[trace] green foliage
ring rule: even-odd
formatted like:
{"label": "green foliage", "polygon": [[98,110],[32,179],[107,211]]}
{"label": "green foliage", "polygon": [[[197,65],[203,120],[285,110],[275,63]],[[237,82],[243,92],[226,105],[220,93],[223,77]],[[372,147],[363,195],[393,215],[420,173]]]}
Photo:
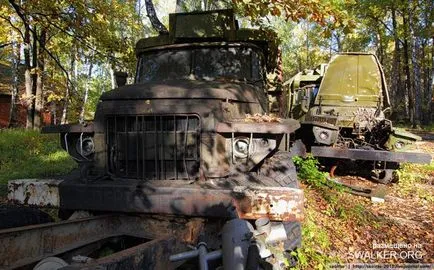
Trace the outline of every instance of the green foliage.
{"label": "green foliage", "polygon": [[261,24],[263,19],[272,16],[284,18],[287,21],[299,22],[305,20],[317,23],[323,27],[328,26],[331,28],[335,27],[350,28],[352,27],[352,20],[347,15],[345,11],[341,9],[340,1],[309,0],[287,1],[271,0],[240,0],[236,1],[233,1],[234,7],[238,13],[249,18],[254,22]]}
{"label": "green foliage", "polygon": [[299,263],[295,269],[326,269],[328,265],[338,262],[338,259],[330,255],[331,245],[328,235],[327,231],[325,230],[315,223],[316,219],[313,212],[308,211],[302,227],[302,234],[303,244],[301,249],[297,251],[294,255],[298,257],[298,263]]}
{"label": "green foliage", "polygon": [[[78,1],[32,1],[0,0],[0,45],[9,42],[15,42],[20,45],[24,46],[24,33],[25,25],[29,26],[30,32],[30,54],[37,60],[44,59],[44,72],[39,72],[39,61],[37,67],[32,67],[32,72],[36,71],[39,76],[45,75],[43,79],[44,87],[44,103],[55,104],[60,111],[67,103],[69,120],[76,121],[83,105],[87,111],[95,106],[84,103],[85,88],[100,94],[101,89],[88,88],[88,82],[93,80],[93,77],[103,76],[107,82],[111,82],[110,70],[123,70],[132,75],[135,69],[135,59],[134,46],[138,39],[146,35],[156,34],[142,21],[141,11],[136,9],[137,1],[123,0],[108,1],[104,0]],[[41,44],[42,32],[46,33],[45,45],[43,49],[38,48]],[[89,103],[96,104],[95,95],[90,95]],[[8,50],[9,58],[13,58],[9,45]],[[89,66],[93,66],[93,72],[89,72]]]}
{"label": "green foliage", "polygon": [[346,220],[350,219],[355,221],[359,224],[366,224],[376,220],[373,215],[368,212],[362,204],[357,204],[352,207],[348,208],[345,199],[343,192],[346,188],[334,182],[328,180],[328,177],[326,173],[319,171],[318,167],[319,163],[314,157],[309,156],[305,159],[298,157],[294,157],[293,160],[297,167],[298,177],[310,187],[314,188],[320,194],[327,204],[324,213],[328,216]]}
{"label": "green foliage", "polygon": [[323,187],[329,184],[325,173],[319,171],[318,169],[319,161],[312,156],[308,156],[306,159],[296,156],[292,158],[294,162],[297,167],[298,177],[307,184],[314,187]]}
{"label": "green foliage", "polygon": [[43,135],[36,131],[30,130],[8,129],[10,130],[0,130],[0,184],[6,184],[8,180],[24,178],[45,178],[65,174],[75,168],[76,164],[69,156],[66,152],[61,149],[59,145],[58,136],[52,135]]}

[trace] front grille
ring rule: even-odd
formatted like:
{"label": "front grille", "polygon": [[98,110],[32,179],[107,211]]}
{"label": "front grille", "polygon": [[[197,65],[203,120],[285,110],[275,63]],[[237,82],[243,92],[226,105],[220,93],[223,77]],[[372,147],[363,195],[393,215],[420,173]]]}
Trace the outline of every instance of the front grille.
{"label": "front grille", "polygon": [[195,179],[198,175],[200,160],[200,118],[196,115],[117,115],[115,116],[108,116],[106,124],[108,164],[109,172],[117,177],[150,180],[158,180]]}

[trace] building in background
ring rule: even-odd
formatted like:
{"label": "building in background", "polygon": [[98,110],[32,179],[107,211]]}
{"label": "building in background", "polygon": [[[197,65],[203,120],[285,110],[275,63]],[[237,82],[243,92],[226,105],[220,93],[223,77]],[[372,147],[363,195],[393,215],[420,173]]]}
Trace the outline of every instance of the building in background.
{"label": "building in background", "polygon": [[[0,128],[5,128],[9,127],[11,108],[12,89],[13,79],[12,68],[8,65],[4,63],[0,62]],[[16,108],[17,118],[16,116],[17,121],[14,125],[14,127],[26,127],[26,115],[27,111],[25,105],[20,101],[20,97],[25,93],[24,76],[24,70],[20,69],[19,79],[18,94]],[[42,117],[42,125],[47,125],[51,124],[51,114],[49,110],[44,110]]]}

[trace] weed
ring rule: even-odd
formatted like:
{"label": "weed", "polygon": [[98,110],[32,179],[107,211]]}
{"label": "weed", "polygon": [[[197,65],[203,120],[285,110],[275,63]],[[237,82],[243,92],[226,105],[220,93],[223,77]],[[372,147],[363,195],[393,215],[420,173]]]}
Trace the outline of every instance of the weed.
{"label": "weed", "polygon": [[298,177],[308,185],[314,188],[319,189],[328,188],[332,188],[340,192],[346,190],[343,186],[336,183],[328,180],[328,174],[323,172],[318,169],[319,163],[317,159],[310,155],[304,159],[297,156],[293,157],[294,164],[297,166]]}
{"label": "weed", "polygon": [[323,229],[315,223],[316,218],[314,216],[314,212],[307,211],[306,217],[302,227],[303,244],[301,249],[297,251],[295,255],[297,256],[299,265],[294,269],[325,269],[329,264],[338,262],[338,259],[336,257],[330,256],[331,243],[329,239],[327,231]]}
{"label": "weed", "polygon": [[298,177],[304,181],[309,185],[317,188],[327,185],[327,181],[326,174],[318,170],[318,166],[319,164],[318,160],[311,156],[309,156],[305,159],[301,158],[302,157],[294,156],[293,160],[298,170]]}

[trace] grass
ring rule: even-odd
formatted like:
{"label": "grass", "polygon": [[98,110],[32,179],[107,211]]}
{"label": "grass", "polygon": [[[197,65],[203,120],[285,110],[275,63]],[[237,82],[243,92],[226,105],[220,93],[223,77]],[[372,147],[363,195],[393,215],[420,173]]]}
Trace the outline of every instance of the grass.
{"label": "grass", "polygon": [[297,265],[297,269],[324,269],[332,263],[338,262],[337,258],[333,256],[330,256],[331,244],[328,233],[317,224],[318,218],[318,212],[316,212],[314,207],[315,201],[310,195],[309,189],[312,189],[321,194],[322,198],[332,204],[327,206],[326,212],[329,211],[329,214],[334,214],[334,206],[336,206],[338,200],[336,193],[331,190],[330,183],[327,179],[326,173],[321,172],[317,169],[319,164],[316,159],[310,156],[305,159],[298,157],[292,157],[297,167],[298,177],[308,187],[304,189],[307,198],[307,203],[305,203],[305,219],[302,225],[302,234],[303,244],[301,249],[296,254],[299,264]]}
{"label": "grass", "polygon": [[[328,174],[318,170],[319,164],[315,158],[311,157],[304,159],[295,156],[293,159],[297,167],[298,177],[305,186],[304,191],[306,199],[305,206],[305,219],[302,225],[303,246],[296,254],[299,262],[298,269],[328,269],[332,263],[341,263],[340,259],[334,251],[331,235],[341,234],[345,237],[348,224],[353,224],[360,227],[367,226],[372,226],[375,228],[381,226],[381,221],[367,207],[366,202],[362,199],[355,200],[354,196],[345,192],[346,188],[328,180]],[[330,222],[334,224],[331,228],[326,224]]]}
{"label": "grass", "polygon": [[399,186],[398,192],[402,197],[416,196],[420,199],[425,200],[432,203],[434,202],[434,198],[430,192],[423,185],[433,185],[434,183],[431,183],[432,179],[434,176],[434,160],[432,160],[430,164],[425,164],[421,165],[417,164],[409,164],[411,163],[403,164],[397,172],[399,177],[398,188]]}
{"label": "grass", "polygon": [[337,257],[329,255],[331,251],[331,242],[328,235],[327,231],[323,229],[315,222],[316,220],[315,212],[307,210],[306,216],[302,226],[302,238],[303,244],[301,250],[297,251],[296,255],[298,259],[298,263],[296,269],[325,269],[329,265],[333,263],[338,263],[339,261]]}
{"label": "grass", "polygon": [[65,174],[71,171],[77,164],[71,159],[67,153],[60,148],[58,136],[53,134],[42,134],[38,131],[17,129],[5,129],[0,131],[0,186],[6,184],[8,180],[27,178],[47,178]]}
{"label": "grass", "polygon": [[[420,206],[430,207],[434,201],[433,191],[434,177],[434,161],[429,164],[422,165],[418,164],[403,164],[398,171],[400,181],[389,187],[392,196],[400,197],[403,202],[401,206],[397,203],[374,204],[365,198],[346,193],[344,189],[337,185],[330,184],[327,173],[318,170],[319,164],[312,156],[305,159],[295,157],[294,162],[297,166],[298,176],[302,183],[305,196],[305,218],[302,224],[302,234],[303,238],[302,248],[296,253],[299,263],[296,269],[327,269],[335,263],[362,262],[348,256],[356,251],[364,250],[371,251],[373,242],[408,241],[422,241],[425,237],[425,226],[421,224],[415,227],[407,234],[404,228],[410,226],[406,221],[413,221],[416,212]],[[407,202],[415,203],[409,206]],[[419,240],[415,240],[409,237],[414,237]]]}

